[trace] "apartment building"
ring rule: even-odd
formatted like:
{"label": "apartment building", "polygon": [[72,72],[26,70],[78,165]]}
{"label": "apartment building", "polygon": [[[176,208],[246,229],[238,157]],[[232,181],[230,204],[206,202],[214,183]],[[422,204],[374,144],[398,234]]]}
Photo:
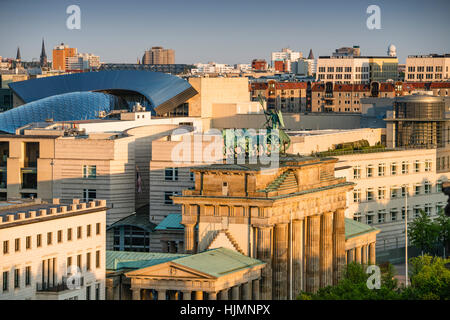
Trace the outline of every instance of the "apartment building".
{"label": "apartment building", "polygon": [[142,63],[145,64],[151,64],[149,65],[158,64],[175,64],[175,51],[172,49],[164,49],[163,47],[157,46],[158,47],[153,47],[149,50],[146,50],[142,59]]}
{"label": "apartment building", "polygon": [[1,277],[0,300],[105,300],[105,231],[107,206],[105,200],[97,200],[81,203],[76,199],[69,205],[61,205],[58,198],[48,203],[36,199],[32,201],[20,200],[1,202],[0,219],[0,267]]}
{"label": "apartment building", "polygon": [[369,56],[320,56],[317,62],[317,69],[316,80],[341,84],[368,84],[375,81],[380,82],[385,82],[389,80],[396,81],[398,78],[398,58],[389,56],[385,57]]}
{"label": "apartment building", "polygon": [[405,81],[412,82],[433,82],[448,81],[450,78],[449,76],[450,72],[450,54],[446,53],[448,54],[413,55],[408,56],[406,60]]}

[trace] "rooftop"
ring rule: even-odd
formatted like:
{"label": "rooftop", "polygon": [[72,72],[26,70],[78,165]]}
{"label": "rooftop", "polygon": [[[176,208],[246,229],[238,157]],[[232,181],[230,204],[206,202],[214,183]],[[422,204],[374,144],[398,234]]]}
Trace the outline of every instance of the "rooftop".
{"label": "rooftop", "polygon": [[363,235],[364,234],[370,233],[372,232],[379,231],[379,229],[363,223],[353,220],[354,219],[345,218],[345,235],[346,239],[347,239]]}

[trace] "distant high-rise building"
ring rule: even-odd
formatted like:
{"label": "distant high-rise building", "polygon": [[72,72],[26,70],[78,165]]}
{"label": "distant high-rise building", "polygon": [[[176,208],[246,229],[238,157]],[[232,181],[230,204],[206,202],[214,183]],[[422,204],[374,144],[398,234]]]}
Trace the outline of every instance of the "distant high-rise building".
{"label": "distant high-rise building", "polygon": [[42,45],[40,59],[40,66],[43,67],[47,65],[47,57],[45,49],[44,40],[43,38],[42,40]]}
{"label": "distant high-rise building", "polygon": [[165,49],[162,47],[153,47],[149,50],[146,50],[142,59],[142,63],[145,64],[175,64],[175,53],[173,49]]}
{"label": "distant high-rise building", "polygon": [[52,68],[55,70],[59,70],[66,71],[67,67],[67,61],[69,57],[74,57],[77,53],[77,49],[75,48],[70,48],[62,42],[61,45],[57,46],[53,49],[52,62]]}

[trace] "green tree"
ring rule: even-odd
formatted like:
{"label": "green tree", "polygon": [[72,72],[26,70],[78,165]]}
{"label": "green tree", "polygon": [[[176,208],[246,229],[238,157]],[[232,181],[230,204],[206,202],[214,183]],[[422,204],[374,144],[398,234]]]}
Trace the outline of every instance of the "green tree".
{"label": "green tree", "polygon": [[439,257],[434,257],[429,255],[425,255],[422,257],[417,257],[410,259],[411,271],[410,275],[411,285],[402,292],[402,299],[427,300],[450,300],[450,259],[443,259]]}
{"label": "green tree", "polygon": [[435,219],[436,229],[438,229],[438,236],[439,242],[443,244],[445,249],[445,256],[448,256],[450,252],[450,217],[446,216],[444,211],[442,208],[438,214],[438,217]]}
{"label": "green tree", "polygon": [[423,252],[428,253],[434,253],[439,236],[439,228],[423,210],[420,210],[420,216],[416,218],[410,223],[408,232],[408,236],[410,243],[418,248]]}
{"label": "green tree", "polygon": [[381,278],[381,285],[380,289],[369,289],[367,282],[370,275],[365,272],[365,267],[356,263],[352,263],[347,266],[344,275],[340,282],[335,286],[329,286],[319,289],[316,294],[311,293],[301,292],[297,299],[302,300],[392,300],[401,298],[400,292],[396,289],[397,285],[394,275],[392,265],[381,269],[382,273]]}

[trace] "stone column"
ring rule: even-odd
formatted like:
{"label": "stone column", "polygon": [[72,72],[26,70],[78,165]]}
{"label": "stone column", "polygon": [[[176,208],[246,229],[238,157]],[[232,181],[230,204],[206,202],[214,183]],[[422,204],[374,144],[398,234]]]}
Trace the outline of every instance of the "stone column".
{"label": "stone column", "polygon": [[262,226],[257,228],[257,259],[258,259],[266,263],[265,267],[262,269],[261,276],[262,276],[260,290],[261,288],[261,300],[272,300],[272,257],[271,246],[272,248],[271,233],[273,227],[269,226]]}
{"label": "stone column", "polygon": [[193,299],[191,297],[191,291],[184,291],[182,292],[183,294],[183,300],[189,300]]}
{"label": "stone column", "polygon": [[332,224],[333,212],[325,212],[321,217],[320,243],[320,287],[322,288],[333,284],[333,266],[332,262],[333,258],[333,239],[332,235],[333,231],[333,222]]}
{"label": "stone column", "polygon": [[354,262],[354,248],[350,249],[349,248],[348,253],[347,264],[349,264],[353,262]]}
{"label": "stone column", "polygon": [[203,291],[195,291],[195,295],[193,296],[195,296],[195,300],[203,300]]}
{"label": "stone column", "polygon": [[355,249],[355,262],[361,264],[361,246],[357,247]]}
{"label": "stone column", "polygon": [[159,290],[157,291],[158,299],[159,300],[166,300],[166,290]]}
{"label": "stone column", "polygon": [[208,300],[217,300],[217,292],[208,292]]}
{"label": "stone column", "polygon": [[232,293],[232,300],[238,300],[240,299],[239,295],[240,291],[240,286],[238,285],[231,287]]}
{"label": "stone column", "polygon": [[260,280],[258,279],[252,281],[252,300],[259,300],[260,298]]}
{"label": "stone column", "polygon": [[139,288],[131,288],[132,292],[132,300],[141,300],[141,289]]}
{"label": "stone column", "polygon": [[219,299],[222,300],[228,300],[228,293],[229,289],[224,289],[220,291],[219,294]]}
{"label": "stone column", "polygon": [[251,293],[250,282],[247,282],[242,285],[242,295],[241,300],[251,300]]}
{"label": "stone column", "polygon": [[367,255],[367,245],[363,245],[362,248],[362,263],[363,265],[367,265],[367,260],[368,262]]}
{"label": "stone column", "polygon": [[345,241],[345,208],[341,208],[334,211],[333,224],[333,284],[336,285],[341,278],[346,264]]}
{"label": "stone column", "polygon": [[185,248],[185,253],[194,253],[195,238],[194,235],[195,230],[194,229],[195,224],[186,224],[185,227],[185,242],[184,240]]}
{"label": "stone column", "polygon": [[317,215],[307,217],[308,222],[307,225],[307,239],[305,256],[306,260],[306,292],[315,292],[319,289],[320,281],[319,266],[320,244],[320,217],[321,216]]}
{"label": "stone column", "polygon": [[374,265],[376,262],[375,244],[375,242],[369,244],[369,263],[370,265]]}
{"label": "stone column", "polygon": [[293,291],[293,298],[302,290],[303,280],[303,224],[303,220],[293,220],[292,231],[292,262],[293,268],[292,272],[293,284],[292,283]]}
{"label": "stone column", "polygon": [[287,269],[288,247],[288,223],[280,223],[275,226],[274,231],[274,254],[273,277],[273,291],[272,296],[274,300],[287,300],[287,290],[288,284]]}
{"label": "stone column", "polygon": [[169,241],[169,252],[172,253],[176,253],[177,251],[176,242],[174,241]]}

